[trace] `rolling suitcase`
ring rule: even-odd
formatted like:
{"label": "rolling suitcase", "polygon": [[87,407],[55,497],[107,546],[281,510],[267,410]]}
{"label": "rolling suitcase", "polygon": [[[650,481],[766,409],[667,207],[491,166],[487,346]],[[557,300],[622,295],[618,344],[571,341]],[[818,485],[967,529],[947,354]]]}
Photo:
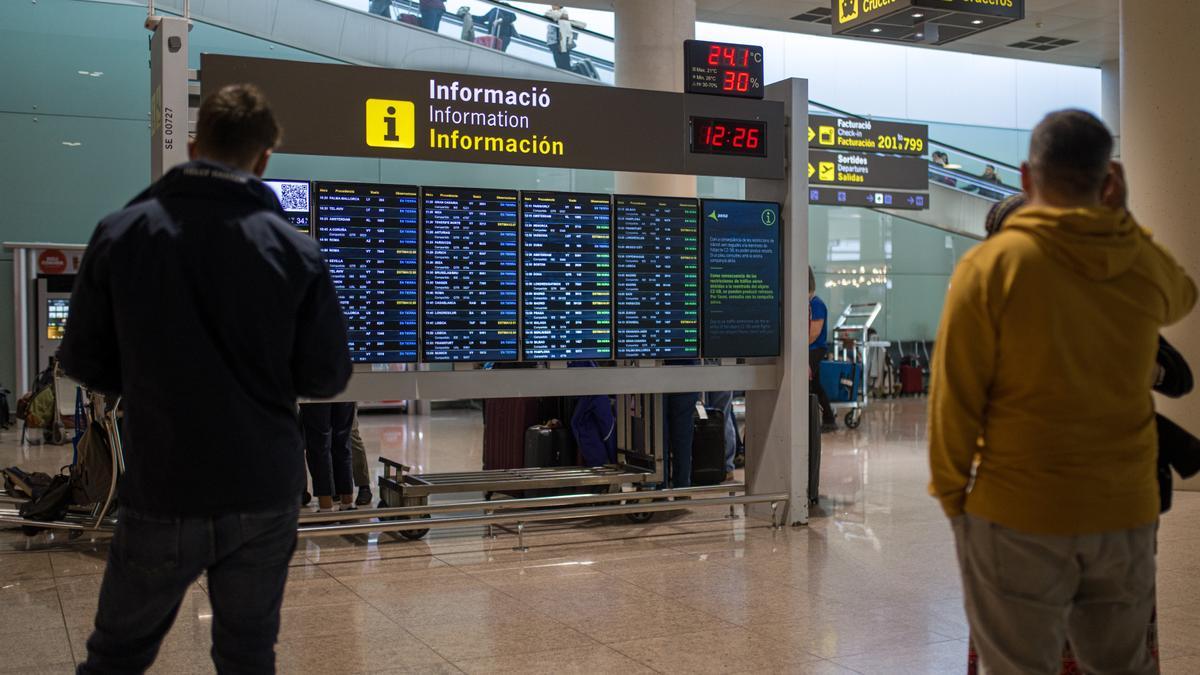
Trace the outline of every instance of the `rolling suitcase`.
{"label": "rolling suitcase", "polygon": [[539,422],[539,402],[537,398],[499,398],[484,400],[483,470],[498,470],[522,468],[524,464],[524,446],[526,429]]}
{"label": "rolling suitcase", "polygon": [[901,390],[901,395],[919,395],[925,393],[924,376],[921,369],[913,365],[904,364],[900,368]]}
{"label": "rolling suitcase", "polygon": [[692,448],[692,486],[717,485],[725,480],[725,421],[723,411],[715,408],[706,408],[707,419],[696,416]]}
{"label": "rolling suitcase", "polygon": [[525,433],[523,463],[525,468],[568,466],[575,465],[577,450],[570,430],[563,427],[549,427],[542,425],[535,425],[528,428]]}
{"label": "rolling suitcase", "polygon": [[502,40],[499,37],[491,35],[486,35],[482,36],[479,36],[474,39],[475,44],[485,47],[501,51],[503,50]]}
{"label": "rolling suitcase", "polygon": [[821,424],[822,414],[818,395],[810,394],[809,427],[809,433],[808,500],[809,504],[816,504],[819,500],[819,489],[822,443]]}

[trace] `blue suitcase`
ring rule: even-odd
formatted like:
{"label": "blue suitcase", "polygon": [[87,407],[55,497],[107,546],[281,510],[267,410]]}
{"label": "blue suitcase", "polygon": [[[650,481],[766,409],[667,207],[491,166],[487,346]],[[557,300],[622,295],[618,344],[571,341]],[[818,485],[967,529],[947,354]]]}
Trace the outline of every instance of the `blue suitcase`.
{"label": "blue suitcase", "polygon": [[836,403],[857,401],[862,381],[861,365],[853,362],[833,361],[823,361],[820,365],[820,381],[830,401]]}

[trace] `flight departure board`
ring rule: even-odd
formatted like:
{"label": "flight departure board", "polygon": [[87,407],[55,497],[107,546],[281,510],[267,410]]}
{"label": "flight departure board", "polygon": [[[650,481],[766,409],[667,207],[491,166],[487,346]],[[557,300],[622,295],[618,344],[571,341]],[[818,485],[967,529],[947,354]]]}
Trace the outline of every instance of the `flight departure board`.
{"label": "flight departure board", "polygon": [[613,304],[612,281],[612,203],[609,195],[547,192],[522,192],[522,271],[523,359],[528,360],[607,360],[612,358],[612,324]]}
{"label": "flight departure board", "polygon": [[348,323],[349,345],[353,361],[369,363],[409,363],[417,361],[418,305],[418,188],[413,186],[320,182],[315,185],[316,237],[324,254]]}
{"label": "flight departure board", "polygon": [[519,359],[519,270],[518,191],[460,188],[427,188],[423,192],[422,360],[426,362],[485,362],[514,361]]}
{"label": "flight departure board", "polygon": [[308,181],[302,181],[269,179],[263,182],[274,191],[282,206],[288,221],[300,231],[306,235],[310,234],[310,192],[311,186]]}
{"label": "flight departure board", "polygon": [[615,230],[616,352],[619,359],[694,358],[700,356],[700,336],[699,204],[695,199],[619,196],[615,196]]}
{"label": "flight departure board", "polygon": [[779,205],[767,202],[727,201],[706,200],[701,203],[703,247],[703,356],[716,358],[778,356],[781,348],[781,312],[782,308]]}

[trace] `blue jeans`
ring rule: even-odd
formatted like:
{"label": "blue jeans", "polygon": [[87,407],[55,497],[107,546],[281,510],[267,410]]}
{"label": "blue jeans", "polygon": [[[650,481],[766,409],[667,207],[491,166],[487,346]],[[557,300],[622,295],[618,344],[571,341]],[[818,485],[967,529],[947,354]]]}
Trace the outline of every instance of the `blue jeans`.
{"label": "blue jeans", "polygon": [[78,667],[78,674],[142,673],[154,662],[163,638],[171,628],[182,601],[194,581],[207,570],[209,596],[213,612],[211,656],[218,673],[275,673],[274,647],[280,624],[280,612],[289,564],[296,546],[299,505],[294,504],[274,510],[254,513],[235,513],[212,517],[178,517],[148,514],[121,507],[102,585],[94,631],[87,643],[88,659]]}
{"label": "blue jeans", "polygon": [[706,407],[721,410],[724,416],[725,458],[725,469],[727,473],[735,470],[734,460],[737,444],[736,422],[733,409],[733,391],[715,391],[705,393]]}
{"label": "blue jeans", "polygon": [[692,475],[692,449],[694,434],[695,405],[699,397],[697,393],[664,394],[666,436],[670,463],[670,483],[672,487],[690,487]]}

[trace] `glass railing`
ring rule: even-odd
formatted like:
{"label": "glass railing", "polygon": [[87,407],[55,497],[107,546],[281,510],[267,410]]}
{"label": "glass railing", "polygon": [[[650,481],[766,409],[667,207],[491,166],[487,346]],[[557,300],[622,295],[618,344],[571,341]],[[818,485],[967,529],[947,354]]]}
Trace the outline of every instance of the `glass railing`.
{"label": "glass railing", "polygon": [[[422,24],[422,13],[419,0],[392,0],[388,2],[369,0],[327,0],[350,9],[370,13],[405,23],[415,28],[434,30],[444,36],[469,41],[484,47],[497,49],[515,57],[552,67],[557,66],[547,41],[553,23],[545,16],[501,2],[490,0],[451,0],[435,25],[430,17],[426,17],[428,23]],[[575,47],[570,53],[571,71],[612,85],[615,79],[613,41],[611,37],[582,28],[575,27]]]}

